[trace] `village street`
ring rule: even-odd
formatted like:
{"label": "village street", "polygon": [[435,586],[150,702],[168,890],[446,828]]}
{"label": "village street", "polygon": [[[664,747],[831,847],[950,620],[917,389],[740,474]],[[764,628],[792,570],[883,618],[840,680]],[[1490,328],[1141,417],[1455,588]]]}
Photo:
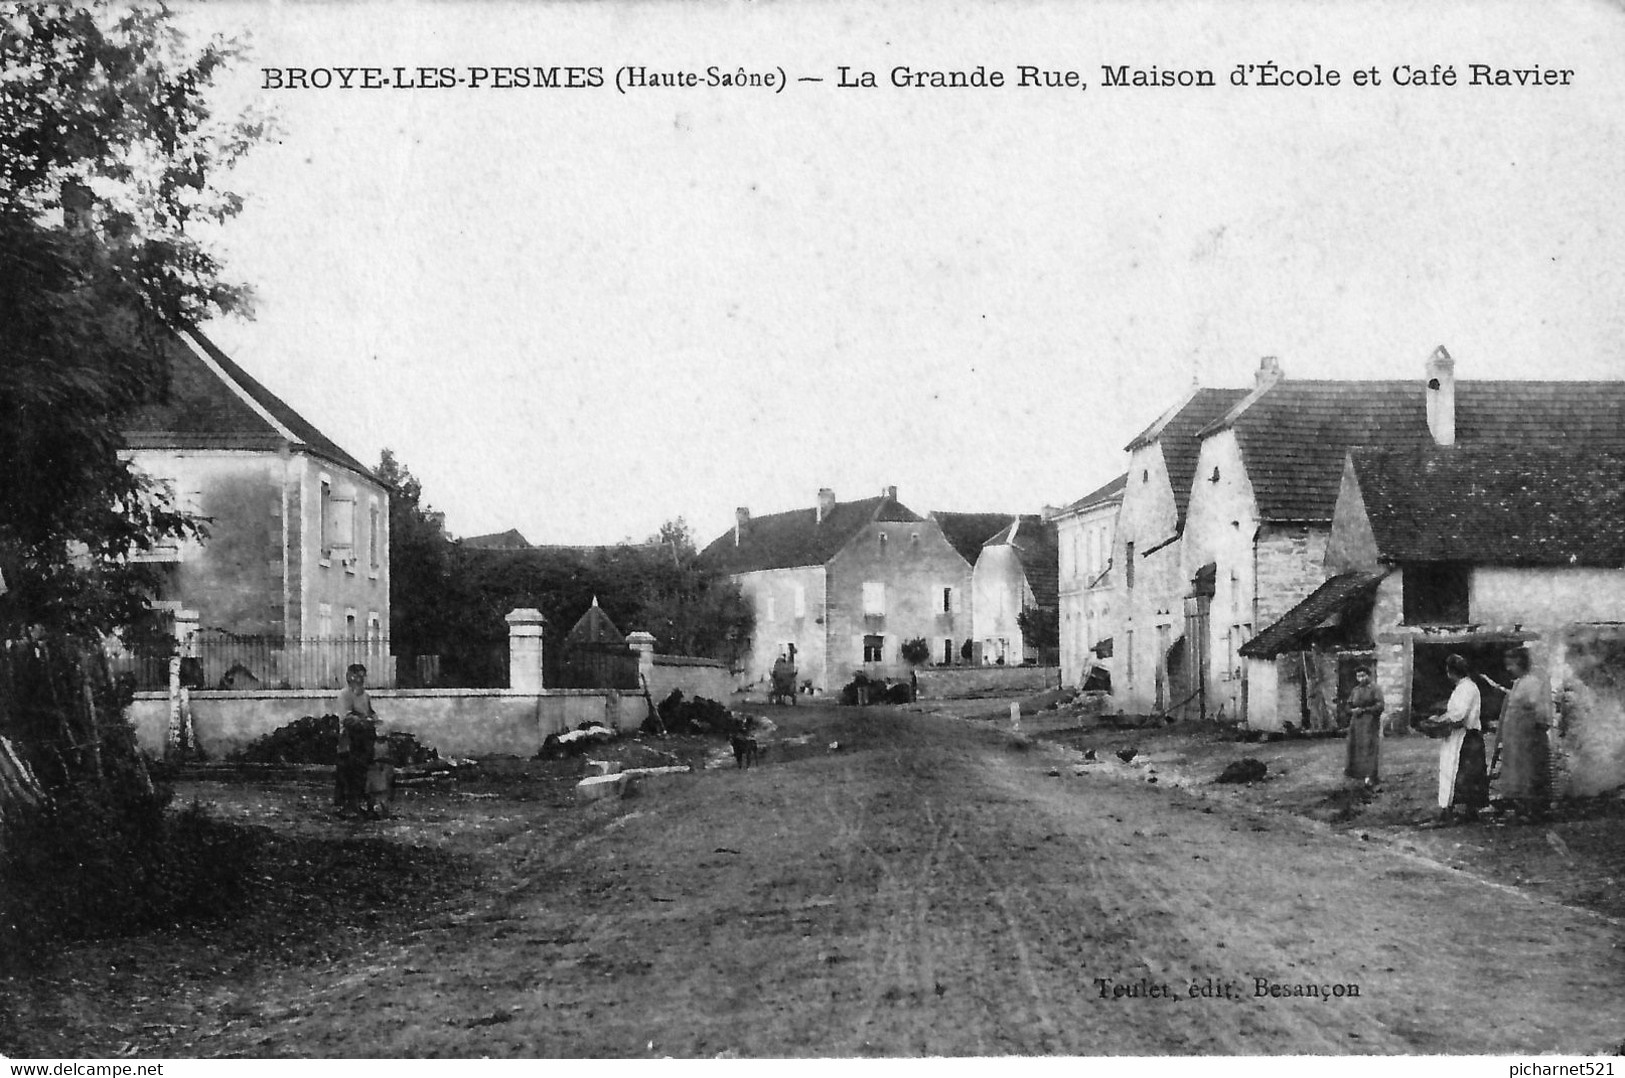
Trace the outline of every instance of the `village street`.
{"label": "village street", "polygon": [[[221,811],[318,838],[362,833],[447,857],[435,903],[412,907],[404,878],[373,908],[256,955],[229,954],[230,933],[82,945],[39,978],[0,982],[12,1019],[0,1025],[0,1050],[22,1055],[517,1056],[901,1056],[949,1054],[1604,1053],[1625,1039],[1625,928],[1316,823],[1101,773],[1074,774],[1074,755],[1038,740],[1022,748],[993,724],[892,710],[774,709],[782,733],[812,733],[795,752],[774,748],[756,770],[710,769],[624,800],[581,805],[520,785],[405,799],[397,820],[371,826],[328,820],[319,785],[279,791],[201,783],[188,791]],[[1278,985],[1357,986],[1358,994],[1326,999],[1259,996],[1259,978]]]}

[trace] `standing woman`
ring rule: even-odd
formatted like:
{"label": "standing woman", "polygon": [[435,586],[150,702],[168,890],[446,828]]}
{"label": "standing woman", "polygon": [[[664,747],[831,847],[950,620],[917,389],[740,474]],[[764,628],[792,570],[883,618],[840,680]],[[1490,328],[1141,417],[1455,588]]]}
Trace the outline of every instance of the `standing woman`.
{"label": "standing woman", "polygon": [[1481,722],[1481,696],[1463,657],[1453,653],[1446,658],[1446,673],[1454,684],[1445,712],[1435,717],[1436,724],[1451,729],[1441,744],[1438,795],[1441,824],[1453,821],[1455,808],[1460,807],[1468,820],[1476,819],[1477,813],[1488,805],[1488,782]]}
{"label": "standing woman", "polygon": [[1380,719],[1385,705],[1382,695],[1372,683],[1370,669],[1360,666],[1354,673],[1356,683],[1349,693],[1345,704],[1349,718],[1347,744],[1346,777],[1362,782],[1366,790],[1374,789],[1379,777]]}
{"label": "standing woman", "polygon": [[1508,650],[1505,657],[1507,671],[1516,679],[1504,703],[1499,733],[1501,749],[1501,796],[1515,803],[1519,812],[1531,821],[1540,819],[1546,813],[1551,797],[1551,756],[1548,731],[1554,722],[1551,698],[1540,678],[1533,674],[1528,651],[1521,647]]}

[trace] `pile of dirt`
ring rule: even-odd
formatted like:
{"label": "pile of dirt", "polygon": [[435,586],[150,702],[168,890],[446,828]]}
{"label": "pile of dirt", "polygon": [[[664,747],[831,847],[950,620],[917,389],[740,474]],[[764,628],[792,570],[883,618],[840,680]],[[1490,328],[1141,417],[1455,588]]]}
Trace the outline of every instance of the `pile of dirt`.
{"label": "pile of dirt", "polygon": [[1227,765],[1214,782],[1224,784],[1248,784],[1261,781],[1267,776],[1268,768],[1264,762],[1254,757],[1244,757]]}
{"label": "pile of dirt", "polygon": [[735,729],[735,720],[731,713],[724,705],[705,697],[685,698],[681,690],[674,689],[658,706],[659,714],[667,732],[675,734],[692,733],[712,734],[727,736]]}
{"label": "pile of dirt", "polygon": [[[276,729],[227,756],[231,763],[271,764],[333,764],[336,758],[340,721],[338,715],[328,714],[320,717],[306,716]],[[386,735],[391,761],[397,768],[436,763],[440,758],[437,750],[420,742],[412,733],[393,730]]]}

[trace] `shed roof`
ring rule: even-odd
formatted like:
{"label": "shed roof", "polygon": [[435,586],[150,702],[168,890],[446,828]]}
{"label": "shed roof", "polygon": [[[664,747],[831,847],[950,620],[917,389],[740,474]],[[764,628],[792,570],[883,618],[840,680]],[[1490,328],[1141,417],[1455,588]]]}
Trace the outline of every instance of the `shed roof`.
{"label": "shed roof", "polygon": [[572,644],[605,644],[624,645],[626,640],[600,606],[595,596],[587,610],[566,635],[565,641]]}
{"label": "shed roof", "polygon": [[1357,449],[1351,453],[1352,464],[1380,556],[1390,561],[1455,561],[1495,565],[1572,565],[1625,568],[1625,449],[1570,446],[1544,448],[1487,446],[1388,451]]}
{"label": "shed roof", "polygon": [[1242,645],[1239,651],[1242,656],[1253,658],[1272,658],[1286,652],[1302,650],[1308,638],[1330,618],[1341,613],[1372,594],[1387,571],[1351,572],[1332,577],[1279,619]]}

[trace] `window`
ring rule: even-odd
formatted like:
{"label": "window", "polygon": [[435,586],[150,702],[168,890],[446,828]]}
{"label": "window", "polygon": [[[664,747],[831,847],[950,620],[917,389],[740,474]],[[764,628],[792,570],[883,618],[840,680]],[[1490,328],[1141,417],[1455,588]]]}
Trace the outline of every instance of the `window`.
{"label": "window", "polygon": [[951,638],[944,638],[942,642],[943,646],[943,652],[942,665],[952,665],[953,661],[953,642]]}
{"label": "window", "polygon": [[379,505],[375,497],[369,504],[368,547],[369,566],[375,575],[380,566],[380,530],[381,518]]}
{"label": "window", "polygon": [[346,610],[345,621],[345,637],[352,640],[356,638],[358,626],[357,612],[353,609]]}
{"label": "window", "polygon": [[884,556],[886,552],[888,539],[887,538],[887,533],[881,532],[878,537],[880,555]]}
{"label": "window", "polygon": [[320,555],[323,560],[330,558],[332,543],[331,531],[332,513],[332,489],[329,481],[323,477],[320,484],[319,503],[320,544]]}
{"label": "window", "polygon": [[771,622],[776,621],[775,599],[773,595],[768,594],[765,596],[764,615],[764,620]]}
{"label": "window", "polygon": [[885,587],[883,583],[873,582],[865,582],[862,589],[863,613],[867,616],[885,616]]}
{"label": "window", "polygon": [[332,609],[330,604],[323,603],[318,605],[318,635],[324,638],[331,637],[332,633]]}
{"label": "window", "polygon": [[863,662],[868,663],[880,663],[884,661],[884,637],[879,635],[866,635],[863,639]]}
{"label": "window", "polygon": [[1125,564],[1124,569],[1125,587],[1132,590],[1134,586],[1135,568],[1134,564],[1135,546],[1134,542],[1126,542],[1125,547]]}
{"label": "window", "polygon": [[941,590],[941,597],[940,612],[944,614],[950,614],[954,613],[956,607],[954,589],[951,587],[943,587]]}
{"label": "window", "polygon": [[1458,563],[1415,563],[1405,565],[1403,571],[1403,617],[1406,625],[1451,624],[1465,624],[1470,620],[1468,598],[1469,566]]}
{"label": "window", "polygon": [[806,590],[803,584],[795,584],[793,594],[794,618],[804,618],[806,613]]}

